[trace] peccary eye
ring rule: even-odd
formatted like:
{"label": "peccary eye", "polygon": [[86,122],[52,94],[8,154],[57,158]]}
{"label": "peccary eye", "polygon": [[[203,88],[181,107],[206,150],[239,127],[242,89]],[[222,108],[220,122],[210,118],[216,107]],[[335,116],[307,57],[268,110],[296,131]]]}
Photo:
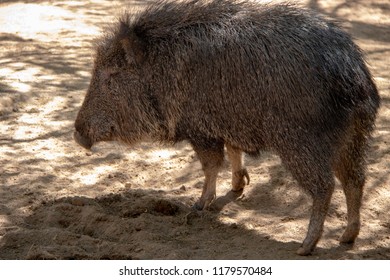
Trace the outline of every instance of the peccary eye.
{"label": "peccary eye", "polygon": [[115,75],[119,73],[119,71],[114,69],[104,69],[106,70],[102,70],[101,75],[101,80],[103,83],[104,84],[109,86],[111,85],[112,77]]}
{"label": "peccary eye", "polygon": [[106,70],[102,70],[101,74],[103,79],[108,79],[115,75],[119,73],[119,70],[113,69],[104,69]]}
{"label": "peccary eye", "polygon": [[102,71],[101,74],[101,78],[104,82],[105,81],[109,80],[110,76],[110,73],[107,71]]}

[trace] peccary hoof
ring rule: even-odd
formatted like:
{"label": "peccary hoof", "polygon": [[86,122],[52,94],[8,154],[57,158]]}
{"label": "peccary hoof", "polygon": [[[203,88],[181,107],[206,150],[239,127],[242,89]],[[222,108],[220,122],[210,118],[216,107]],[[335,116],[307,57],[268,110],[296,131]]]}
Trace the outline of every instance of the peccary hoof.
{"label": "peccary hoof", "polygon": [[305,256],[309,255],[313,252],[312,251],[311,249],[308,249],[301,247],[297,250],[296,254],[297,253],[298,255]]}
{"label": "peccary hoof", "polygon": [[197,202],[191,207],[193,209],[191,210],[198,211],[202,211],[204,209],[204,205],[202,205],[199,201]]}
{"label": "peccary hoof", "polygon": [[340,243],[346,244],[350,244],[354,243],[355,240],[359,233],[360,227],[360,222],[356,222],[348,225],[345,231],[341,237],[339,239]]}

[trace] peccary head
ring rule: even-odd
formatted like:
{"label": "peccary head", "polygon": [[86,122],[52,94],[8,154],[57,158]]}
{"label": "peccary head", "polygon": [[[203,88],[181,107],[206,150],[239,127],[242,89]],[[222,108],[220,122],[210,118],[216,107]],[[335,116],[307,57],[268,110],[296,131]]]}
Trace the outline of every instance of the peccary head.
{"label": "peccary head", "polygon": [[142,71],[143,53],[141,42],[126,22],[121,21],[119,27],[111,33],[106,35],[98,44],[94,63],[94,67],[88,91],[75,122],[74,139],[82,146],[89,149],[97,142],[104,141],[119,141],[133,143],[148,134],[155,122],[151,120],[154,111],[147,97]]}

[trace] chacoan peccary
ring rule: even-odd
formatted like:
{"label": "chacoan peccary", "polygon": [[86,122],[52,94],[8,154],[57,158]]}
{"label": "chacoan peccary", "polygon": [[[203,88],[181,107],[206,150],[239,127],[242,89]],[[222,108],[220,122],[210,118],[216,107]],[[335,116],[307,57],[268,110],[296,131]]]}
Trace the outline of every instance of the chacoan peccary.
{"label": "chacoan peccary", "polygon": [[307,235],[298,251],[302,256],[311,253],[320,238],[335,183],[334,174],[341,182],[347,199],[348,223],[340,242],[354,242],[360,230],[360,211],[366,166],[365,155],[380,101],[377,90],[360,50],[346,33],[333,20],[327,19],[313,11],[288,4],[260,4],[254,1],[219,0],[165,1],[151,4],[143,11],[135,14],[125,13],[113,28],[108,29],[97,45],[94,67],[89,88],[76,120],[74,137],[78,143],[87,148],[100,141],[120,141],[131,145],[148,137],[160,142],[172,143],[188,140],[199,157],[205,176],[203,192],[195,207],[200,210],[208,207],[215,198],[217,174],[223,162],[225,145],[232,168],[232,189],[239,192],[250,181],[242,159],[242,152],[255,155],[262,150],[271,150],[277,153],[302,188],[312,196],[313,204]]}

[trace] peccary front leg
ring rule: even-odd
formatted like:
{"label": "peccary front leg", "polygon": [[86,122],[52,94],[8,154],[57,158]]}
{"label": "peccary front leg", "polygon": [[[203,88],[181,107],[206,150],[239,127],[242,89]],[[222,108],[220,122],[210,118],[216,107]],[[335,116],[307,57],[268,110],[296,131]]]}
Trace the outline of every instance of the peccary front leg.
{"label": "peccary front leg", "polygon": [[223,163],[224,155],[223,142],[215,141],[208,140],[203,142],[192,143],[194,149],[197,154],[202,166],[205,176],[205,181],[203,187],[202,194],[200,198],[193,207],[198,210],[202,210],[207,209],[216,196],[216,182],[218,173]]}
{"label": "peccary front leg", "polygon": [[227,151],[228,157],[231,164],[232,174],[232,191],[241,191],[245,186],[249,184],[250,180],[249,174],[244,166],[243,162],[243,158],[242,151],[239,149],[234,147],[229,144],[225,144]]}

